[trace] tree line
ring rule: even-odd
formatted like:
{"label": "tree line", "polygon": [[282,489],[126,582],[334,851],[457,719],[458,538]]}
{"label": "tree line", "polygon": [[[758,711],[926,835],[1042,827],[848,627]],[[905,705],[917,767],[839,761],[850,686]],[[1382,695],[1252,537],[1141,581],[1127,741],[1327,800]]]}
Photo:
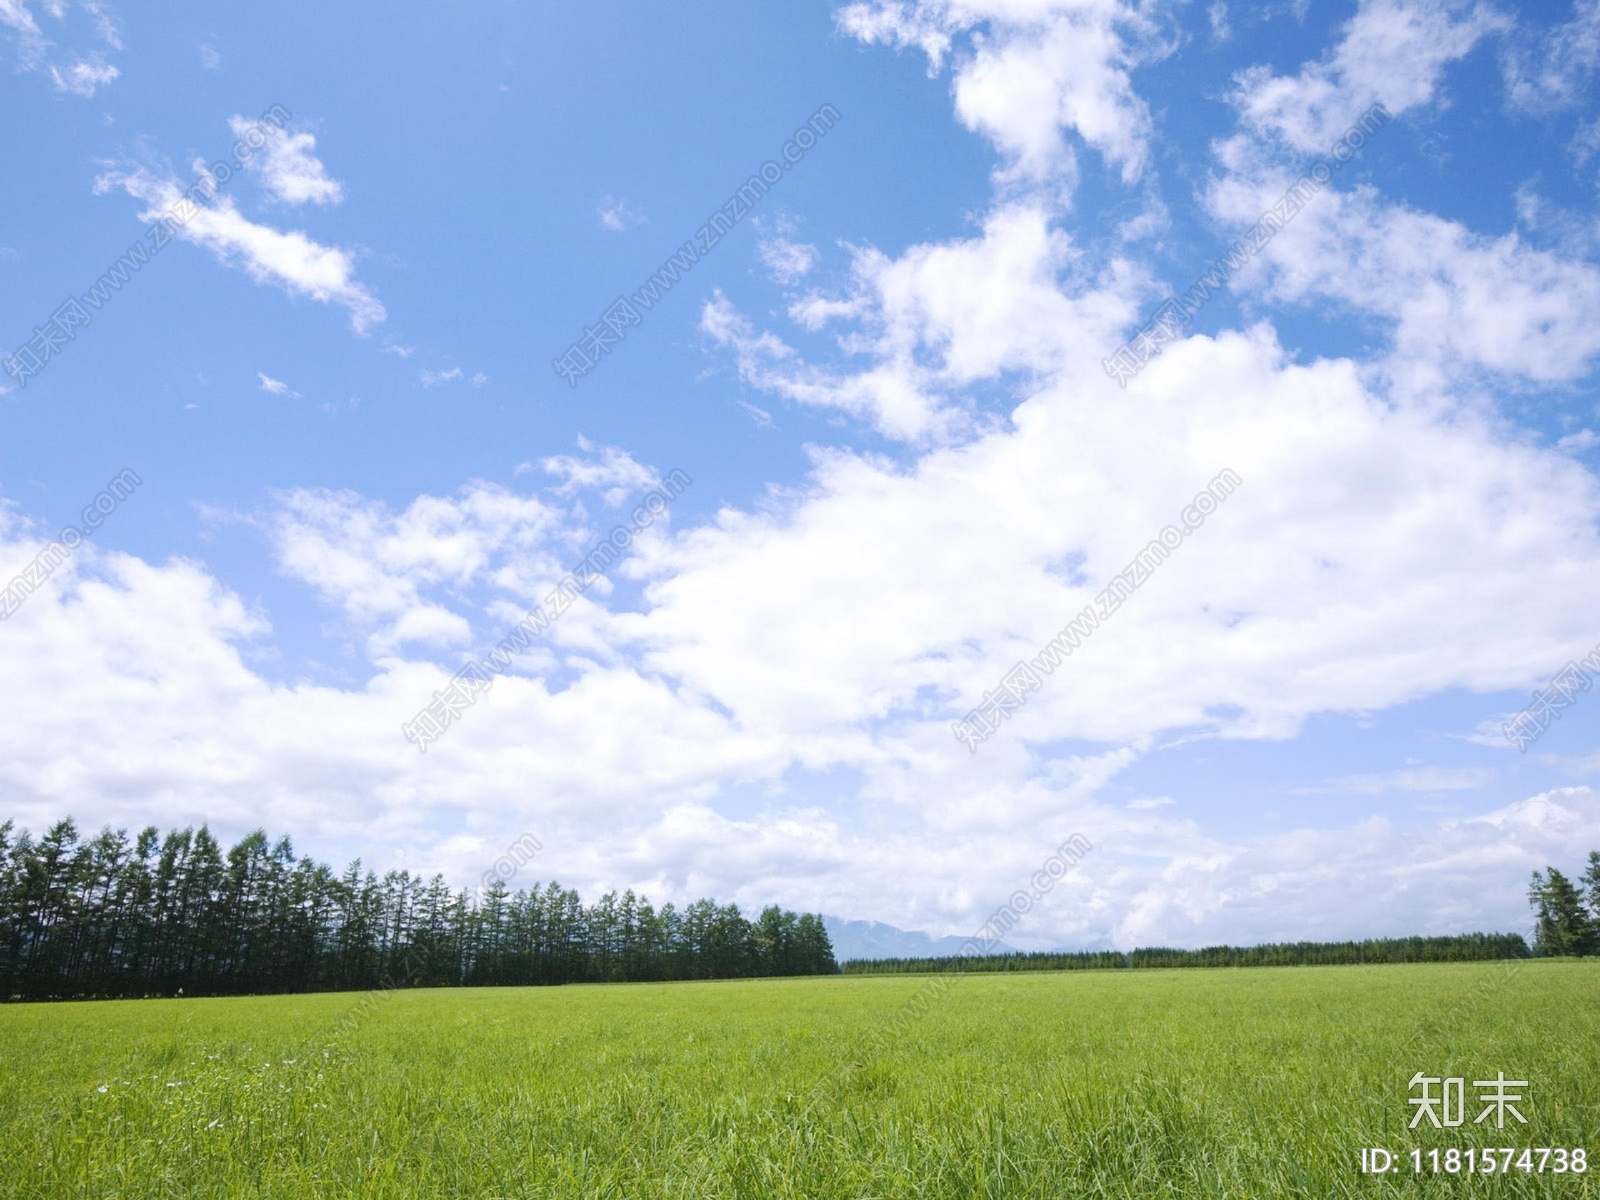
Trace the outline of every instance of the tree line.
{"label": "tree line", "polygon": [[1528,896],[1535,915],[1534,952],[1542,956],[1590,955],[1600,953],[1600,851],[1590,851],[1587,868],[1576,884],[1553,866],[1543,872],[1533,871]]}
{"label": "tree line", "polygon": [[1390,963],[1475,961],[1530,957],[1530,949],[1521,934],[1476,934],[1448,937],[1414,937],[1330,943],[1307,942],[1266,944],[1250,947],[1217,946],[1200,949],[1144,948],[1131,951],[1038,952],[1003,955],[847,961],[842,968],[844,974],[917,973],[949,970],[983,972],[1219,967],[1336,965]]}
{"label": "tree line", "polygon": [[225,852],[205,826],[161,833],[152,825],[130,840],[127,831],[109,829],[83,840],[69,818],[36,839],[7,820],[0,828],[0,998],[20,999],[247,994],[369,989],[402,981],[407,986],[527,985],[827,974],[839,971],[821,917],[767,907],[752,921],[735,905],[700,899],[681,909],[613,891],[586,907],[577,892],[553,882],[511,892],[501,879],[474,893],[400,870],[377,876],[356,860],[341,875],[307,857],[296,857],[287,837],[272,841],[259,829]]}

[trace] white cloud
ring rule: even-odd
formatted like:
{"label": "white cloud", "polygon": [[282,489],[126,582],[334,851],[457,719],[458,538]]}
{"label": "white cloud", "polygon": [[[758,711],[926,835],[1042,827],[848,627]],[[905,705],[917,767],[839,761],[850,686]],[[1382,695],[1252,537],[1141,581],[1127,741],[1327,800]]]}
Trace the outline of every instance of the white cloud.
{"label": "white cloud", "polygon": [[614,232],[621,232],[644,223],[646,218],[624,201],[607,196],[601,202],[597,208],[597,218],[602,227]]}
{"label": "white cloud", "polygon": [[1173,805],[1175,801],[1169,796],[1140,798],[1132,801],[1126,806],[1131,810],[1136,811],[1147,811]]}
{"label": "white cloud", "polygon": [[[208,822],[226,838],[263,824],[307,842],[393,847],[383,861],[471,879],[499,840],[533,827],[549,848],[542,871],[585,889],[633,885],[666,900],[710,893],[748,905],[775,900],[949,932],[970,932],[1068,833],[1084,832],[1096,848],[1017,932],[1021,945],[1186,944],[1519,928],[1526,872],[1600,841],[1600,800],[1586,788],[1564,789],[1462,818],[1407,826],[1355,813],[1342,827],[1220,838],[1163,796],[1115,809],[1093,798],[1130,756],[1074,760],[1041,777],[1005,753],[974,769],[941,728],[908,739],[780,735],[741,702],[738,721],[718,713],[722,699],[595,656],[587,644],[649,635],[576,609],[554,628],[555,653],[588,660],[569,687],[553,692],[542,677],[508,676],[424,759],[400,739],[397,724],[446,681],[447,671],[391,657],[394,649],[431,640],[470,649],[468,630],[427,594],[524,566],[561,522],[537,502],[486,487],[390,513],[344,494],[293,493],[270,526],[284,566],[372,635],[379,668],[367,682],[344,686],[269,684],[246,665],[241,652],[271,630],[192,562],[153,566],[123,555],[80,552],[8,622],[0,687],[35,686],[28,719],[0,725],[0,773],[18,817],[35,828],[70,810],[85,824],[144,825],[156,794],[166,823]],[[815,767],[854,761],[872,782],[843,809],[824,808],[784,788],[797,750]],[[765,781],[761,811],[744,818],[720,812],[723,791],[750,779]],[[40,548],[9,527],[0,566],[10,572]],[[807,589],[773,639],[794,631],[821,589]],[[830,609],[806,624],[860,640]],[[750,519],[727,515],[725,533]],[[518,575],[529,591],[549,582]],[[808,689],[827,708],[827,690]]]}
{"label": "white cloud", "polygon": [[263,188],[280,202],[290,205],[309,203],[321,205],[341,203],[343,198],[342,185],[328,176],[324,165],[315,153],[316,141],[314,135],[261,126],[261,122],[241,116],[233,116],[229,123],[234,136],[241,139],[252,130],[260,130],[265,136],[264,145],[245,162],[246,169],[257,178]]}
{"label": "white cloud", "polygon": [[299,393],[294,391],[284,382],[273,378],[263,373],[258,372],[258,377],[260,381],[260,389],[274,395],[295,398],[301,398]]}
{"label": "white cloud", "polygon": [[[554,850],[547,869],[572,882],[790,903],[950,932],[969,929],[1065,836],[1080,830],[1100,849],[1039,916],[1027,944],[1225,940],[1503,927],[1521,919],[1521,877],[1600,819],[1588,793],[1547,798],[1533,809],[1417,830],[1352,818],[1348,829],[1239,840],[1208,833],[1180,803],[1156,811],[1105,804],[1098,793],[1164,729],[1237,737],[1289,737],[1312,712],[1375,710],[1444,690],[1528,687],[1593,643],[1590,583],[1600,583],[1600,487],[1566,455],[1503,437],[1492,424],[1376,398],[1349,363],[1293,364],[1259,331],[1184,341],[1146,370],[1124,400],[1108,380],[1062,374],[993,428],[904,464],[821,450],[807,483],[747,512],[729,507],[672,538],[653,531],[612,574],[644,586],[637,605],[612,610],[595,588],[423,759],[397,733],[465,655],[487,647],[593,543],[580,514],[485,484],[395,511],[348,493],[294,492],[264,519],[281,567],[338,614],[372,667],[365,681],[341,688],[268,685],[240,663],[227,594],[194,565],[112,560],[106,578],[63,576],[9,621],[0,682],[50,699],[0,735],[0,774],[25,817],[71,807],[88,823],[136,809],[130,793],[162,795],[170,818],[394,842],[413,863],[470,872],[470,860],[442,861],[430,826],[535,829]],[[975,759],[953,741],[947,724],[1022,655],[1036,651],[1223,464],[1246,483]],[[654,474],[620,450],[580,444],[584,455],[548,461],[559,495],[641,488]],[[38,549],[12,527],[0,541],[5,577]],[[859,777],[837,803],[818,804],[800,781]],[[728,798],[753,788],[763,815],[729,816]],[[1062,740],[1105,748],[1082,757],[1037,757]],[[112,731],[51,761],[87,727]],[[200,639],[168,663],[166,639]]]}
{"label": "white cloud", "polygon": [[21,34],[37,37],[41,32],[24,0],[0,0],[0,23]]}
{"label": "white cloud", "polygon": [[203,42],[198,47],[198,52],[204,69],[210,71],[220,70],[224,59],[219,49],[210,42]]}
{"label": "white cloud", "polygon": [[578,445],[590,457],[554,456],[541,460],[540,465],[543,471],[563,481],[554,491],[559,495],[570,496],[581,490],[604,489],[603,496],[606,506],[615,508],[635,493],[654,487],[659,483],[659,475],[651,468],[639,463],[625,451],[612,445],[601,448],[599,458],[594,458],[595,445],[580,434]]}
{"label": "white cloud", "polygon": [[[46,71],[59,91],[90,98],[102,87],[119,77],[119,69],[106,62],[103,49],[72,52],[67,60],[52,62],[50,52],[53,43],[44,33],[25,0],[0,0],[0,25],[12,31],[18,54],[18,69],[25,72]],[[98,0],[81,0],[74,6],[63,0],[45,0],[44,11],[57,22],[62,33],[71,33],[67,20],[70,10],[80,10],[87,15],[93,38],[112,51],[122,48],[117,22],[109,7]]]}
{"label": "white cloud", "polygon": [[854,318],[862,327],[840,343],[865,364],[855,371],[827,370],[805,362],[774,333],[757,331],[719,291],[704,307],[701,328],[715,343],[733,350],[743,379],[800,403],[834,409],[869,420],[886,436],[918,444],[941,441],[971,426],[957,394],[960,388],[1010,372],[1048,373],[1067,361],[1098,361],[1136,315],[1140,279],[1122,262],[1091,273],[1069,236],[1052,226],[1050,210],[1032,203],[1004,204],[987,215],[981,237],[913,246],[897,260],[868,247],[854,252],[851,295],[844,299],[810,296],[790,310],[810,330],[838,317]]}
{"label": "white cloud", "polygon": [[[489,377],[481,371],[474,372],[469,378],[459,366],[446,369],[438,370],[423,369],[419,371],[419,379],[423,387],[427,389],[452,383],[465,379],[474,387],[481,387],[489,382]],[[408,351],[403,357],[409,357]]]}
{"label": "white cloud", "polygon": [[462,378],[463,373],[460,367],[455,367],[438,371],[427,369],[419,370],[419,378],[422,385],[425,389],[456,381]]}
{"label": "white cloud", "polygon": [[1114,907],[1123,913],[1112,940],[1123,946],[1170,942],[1193,945],[1238,939],[1238,931],[1248,930],[1261,940],[1335,939],[1361,931],[1377,936],[1526,928],[1525,878],[1530,870],[1574,858],[1574,847],[1592,844],[1600,832],[1600,800],[1588,788],[1571,788],[1540,795],[1476,817],[1409,828],[1375,817],[1335,830],[1302,830],[1231,846],[1201,841],[1140,880],[1131,901]]}
{"label": "white cloud", "polygon": [[1568,451],[1585,451],[1600,443],[1600,435],[1587,428],[1561,438],[1557,442],[1557,448]]}
{"label": "white cloud", "polygon": [[[1269,243],[1258,271],[1246,273],[1242,284],[1260,286],[1274,301],[1295,302],[1328,299],[1384,318],[1393,330],[1392,370],[1433,383],[1452,368],[1481,367],[1546,383],[1585,376],[1600,351],[1600,333],[1591,316],[1600,306],[1600,268],[1532,247],[1514,233],[1495,238],[1476,235],[1460,223],[1381,200],[1370,188],[1348,193],[1329,191],[1317,197]],[[1291,181],[1288,177],[1260,179],[1247,173],[1220,180],[1211,197],[1213,211],[1234,224],[1252,223]]]}
{"label": "white cloud", "polygon": [[815,265],[820,257],[815,247],[808,244],[793,242],[781,236],[760,240],[757,248],[758,256],[776,282],[786,286],[794,283],[805,276]]}
{"label": "white cloud", "polygon": [[769,412],[755,405],[743,400],[736,401],[751,417],[758,428],[769,428],[774,426],[774,420]]}
{"label": "white cloud", "polygon": [[1232,37],[1232,32],[1228,18],[1228,8],[1226,0],[1214,0],[1207,10],[1213,45],[1228,43]]}
{"label": "white cloud", "polygon": [[1246,124],[1256,132],[1275,134],[1298,152],[1327,151],[1373,103],[1382,103],[1392,117],[1433,101],[1445,66],[1467,55],[1485,36],[1508,29],[1508,21],[1489,6],[1452,0],[1363,0],[1355,16],[1344,26],[1339,44],[1323,61],[1305,66],[1297,77],[1274,76],[1266,66],[1240,72],[1234,99]]}
{"label": "white cloud", "polygon": [[[1306,204],[1231,285],[1285,305],[1330,302],[1352,311],[1378,316],[1392,332],[1392,345],[1382,367],[1394,384],[1419,394],[1434,393],[1483,370],[1543,383],[1572,380],[1588,374],[1600,349],[1600,333],[1588,316],[1600,302],[1600,270],[1580,257],[1538,249],[1514,233],[1496,237],[1476,233],[1462,223],[1387,200],[1370,184],[1340,191],[1337,174],[1330,185]],[[1438,92],[1443,69],[1507,23],[1490,8],[1441,1],[1365,0],[1330,54],[1293,77],[1275,77],[1263,69],[1242,73],[1234,98],[1246,132],[1217,143],[1222,169],[1204,197],[1212,214],[1236,230],[1252,226],[1300,175],[1303,166],[1284,167],[1275,138],[1297,151],[1326,150],[1358,114],[1378,100],[1393,114],[1445,99]],[[1525,185],[1515,198],[1521,221],[1530,228],[1538,216],[1538,197]],[[1372,139],[1398,136],[1389,125],[1370,135]]]}
{"label": "white cloud", "polygon": [[[361,334],[387,317],[381,302],[354,280],[354,257],[350,252],[317,243],[301,231],[286,232],[248,220],[238,210],[232,197],[217,195],[197,211],[189,223],[180,227],[175,236],[208,249],[221,264],[242,267],[257,283],[272,283],[295,295],[340,305],[349,310],[352,329]],[[112,170],[96,178],[95,190],[98,195],[118,186],[147,205],[139,219],[153,222],[182,199],[185,188],[174,176],[159,176],[140,166],[130,171]]]}
{"label": "white cloud", "polygon": [[929,57],[931,71],[937,71],[959,35],[973,34],[971,52],[957,57],[954,85],[957,114],[967,127],[991,139],[1006,159],[996,178],[1004,185],[1048,186],[1069,194],[1077,179],[1076,155],[1061,131],[1073,130],[1129,182],[1138,179],[1148,164],[1151,124],[1147,104],[1133,91],[1130,69],[1168,51],[1153,39],[1153,24],[1143,7],[1107,0],[865,0],[839,10],[839,28],[865,42],[920,47]]}
{"label": "white cloud", "polygon": [[559,563],[538,549],[557,518],[543,502],[485,484],[466,487],[458,500],[421,497],[399,514],[346,492],[301,490],[285,494],[268,524],[280,570],[310,585],[326,602],[342,611],[371,655],[381,658],[409,641],[447,647],[467,644],[471,622],[446,603],[423,594],[429,587],[443,587],[458,604],[465,588],[488,583],[517,596],[531,597],[535,589],[529,579],[560,575]]}
{"label": "white cloud", "polygon": [[1531,44],[1524,43],[1508,50],[1502,61],[1509,98],[1513,104],[1529,112],[1544,113],[1577,107],[1586,99],[1590,84],[1600,64],[1600,0],[1575,0],[1572,19],[1549,30]]}
{"label": "white cloud", "polygon": [[105,62],[103,54],[95,53],[86,58],[75,61],[63,69],[55,66],[50,67],[50,74],[58,90],[85,97],[93,97],[98,89],[119,77],[120,73],[117,68]]}
{"label": "white cloud", "polygon": [[1318,785],[1293,789],[1295,794],[1330,794],[1379,795],[1394,791],[1415,792],[1432,792],[1482,789],[1494,781],[1496,774],[1491,768],[1410,767],[1386,773],[1375,773],[1347,776]]}

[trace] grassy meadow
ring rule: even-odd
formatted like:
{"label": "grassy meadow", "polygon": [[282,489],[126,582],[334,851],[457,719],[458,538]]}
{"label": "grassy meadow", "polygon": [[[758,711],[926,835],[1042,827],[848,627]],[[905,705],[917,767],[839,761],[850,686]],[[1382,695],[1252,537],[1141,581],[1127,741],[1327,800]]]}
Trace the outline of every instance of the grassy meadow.
{"label": "grassy meadow", "polygon": [[[1509,969],[1494,963],[986,975],[962,977],[903,1028],[892,1023],[927,977],[895,976],[39,1004],[0,1005],[0,1195],[55,1200],[83,1197],[655,1198],[1081,1197],[1598,1196],[1600,1167],[1581,1175],[1359,1175],[1360,1147],[1581,1146],[1600,1153],[1600,962],[1533,960]],[[1526,1126],[1473,1134],[1474,1092],[1465,1129],[1408,1133],[1407,1080],[1420,1068],[1431,1074],[1527,1078]]]}

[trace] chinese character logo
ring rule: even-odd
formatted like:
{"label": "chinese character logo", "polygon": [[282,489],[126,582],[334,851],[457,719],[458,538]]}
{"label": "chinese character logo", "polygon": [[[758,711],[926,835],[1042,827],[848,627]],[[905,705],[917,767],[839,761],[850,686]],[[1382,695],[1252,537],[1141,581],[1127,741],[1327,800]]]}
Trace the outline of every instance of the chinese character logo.
{"label": "chinese character logo", "polygon": [[[1416,1110],[1408,1128],[1415,1129],[1425,1117],[1437,1128],[1461,1126],[1465,1121],[1465,1077],[1432,1077],[1418,1071],[1410,1081],[1407,1090],[1422,1093],[1408,1101]],[[1524,1099],[1521,1093],[1507,1091],[1512,1088],[1527,1088],[1528,1081],[1507,1080],[1502,1070],[1494,1080],[1473,1080],[1473,1088],[1488,1089],[1477,1096],[1478,1102],[1485,1106],[1475,1119],[1474,1124],[1482,1123],[1493,1114],[1496,1128],[1504,1128],[1507,1113],[1525,1125],[1527,1120],[1514,1105]]]}

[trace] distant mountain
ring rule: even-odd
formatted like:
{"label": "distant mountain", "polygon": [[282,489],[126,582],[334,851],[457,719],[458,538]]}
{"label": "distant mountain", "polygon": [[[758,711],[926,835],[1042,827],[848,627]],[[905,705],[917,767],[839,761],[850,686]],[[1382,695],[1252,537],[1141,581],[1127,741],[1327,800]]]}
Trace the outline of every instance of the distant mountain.
{"label": "distant mountain", "polygon": [[[823,915],[823,921],[834,950],[835,959],[841,964],[850,959],[875,960],[893,958],[940,957],[956,955],[966,942],[967,938],[952,936],[934,938],[922,931],[907,931],[876,921],[848,921],[835,916]],[[999,954],[1017,953],[1016,949],[998,942],[989,952]]]}

